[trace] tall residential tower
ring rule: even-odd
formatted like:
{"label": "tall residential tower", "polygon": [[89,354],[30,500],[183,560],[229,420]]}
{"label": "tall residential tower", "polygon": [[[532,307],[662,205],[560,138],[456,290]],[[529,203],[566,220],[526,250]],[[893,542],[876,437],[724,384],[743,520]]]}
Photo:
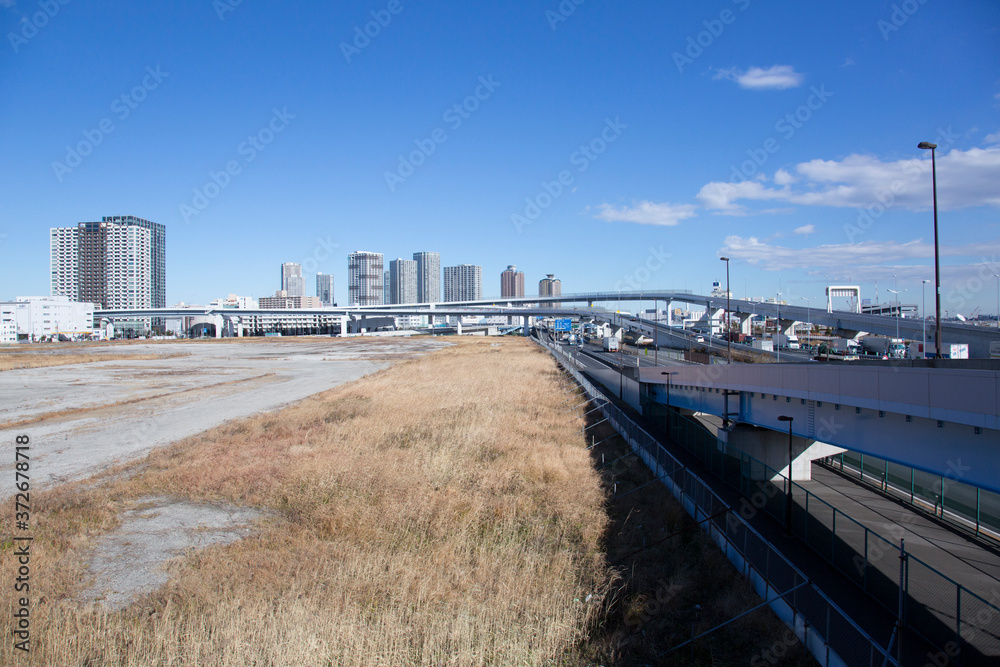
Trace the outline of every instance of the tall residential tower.
{"label": "tall residential tower", "polygon": [[417,262],[417,303],[435,303],[441,301],[441,275],[440,254],[436,252],[415,252],[412,259]]}
{"label": "tall residential tower", "polygon": [[382,305],[384,294],[383,255],[379,253],[360,251],[356,251],[349,254],[348,259],[348,299],[349,305],[367,306],[372,305]]}

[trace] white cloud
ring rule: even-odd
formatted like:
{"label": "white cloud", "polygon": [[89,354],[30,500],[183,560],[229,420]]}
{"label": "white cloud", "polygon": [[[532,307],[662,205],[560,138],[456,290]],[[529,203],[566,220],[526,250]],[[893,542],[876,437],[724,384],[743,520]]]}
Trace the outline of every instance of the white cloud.
{"label": "white cloud", "polygon": [[815,225],[809,224],[797,228],[792,231],[796,234],[802,235],[806,235],[816,233]]}
{"label": "white cloud", "polygon": [[1000,131],[988,135],[984,138],[985,142],[989,144],[1000,143]]}
{"label": "white cloud", "polygon": [[779,169],[775,174],[773,179],[776,184],[782,186],[794,183],[798,180],[794,176],[784,169]]}
{"label": "white cloud", "polygon": [[[856,280],[877,280],[894,273],[899,277],[933,278],[933,244],[919,239],[906,242],[890,241],[866,241],[857,243],[827,244],[810,247],[795,248],[771,244],[756,237],[743,237],[732,235],[725,238],[724,245],[719,251],[722,255],[745,261],[768,271],[800,269],[814,275],[849,275]],[[995,263],[1000,249],[1000,238],[955,246],[940,246],[941,256],[967,258],[971,262],[964,266],[973,266],[985,261]],[[916,261],[926,262],[919,265]]]}
{"label": "white cloud", "polygon": [[775,65],[767,69],[756,67],[750,67],[745,73],[735,68],[718,70],[712,79],[724,79],[734,81],[742,88],[754,90],[777,90],[791,88],[800,86],[804,79],[804,75],[794,71],[794,67],[790,65]]}
{"label": "white cloud", "polygon": [[640,224],[668,226],[675,226],[684,220],[696,216],[696,205],[684,204],[675,205],[667,203],[656,203],[648,201],[635,202],[631,208],[625,206],[618,208],[606,203],[600,205],[600,212],[594,217],[610,222],[630,222]]}
{"label": "white cloud", "polygon": [[[719,214],[746,215],[749,211],[744,201],[771,201],[810,206],[851,207],[896,206],[912,210],[927,209],[931,204],[931,162],[928,155],[886,162],[874,156],[853,154],[841,160],[814,160],[795,165],[796,183],[779,169],[773,180],[778,187],[768,187],[759,181],[746,181],[739,183],[711,182],[702,187],[697,196],[698,201],[705,207]],[[973,206],[1000,206],[1000,192],[996,185],[1000,180],[1000,145],[983,149],[953,150],[937,158],[939,206],[945,210]]]}

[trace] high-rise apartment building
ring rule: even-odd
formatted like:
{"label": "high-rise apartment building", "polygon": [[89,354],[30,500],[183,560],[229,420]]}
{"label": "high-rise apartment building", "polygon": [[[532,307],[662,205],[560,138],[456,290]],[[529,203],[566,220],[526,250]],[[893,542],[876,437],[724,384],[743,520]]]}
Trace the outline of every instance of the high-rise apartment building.
{"label": "high-rise apartment building", "polygon": [[349,304],[362,306],[373,305],[382,305],[384,297],[383,255],[380,253],[356,251],[349,254],[348,259],[348,284]]}
{"label": "high-rise apartment building", "polygon": [[299,263],[283,263],[281,266],[281,290],[286,291],[290,297],[304,296],[305,288],[304,279],[302,275],[301,266]]}
{"label": "high-rise apartment building", "polygon": [[[545,278],[539,281],[539,297],[550,296],[561,296],[561,281],[553,276],[555,274],[547,274]],[[552,305],[559,306],[558,302]]]}
{"label": "high-rise apartment building", "polygon": [[436,252],[415,252],[412,259],[417,262],[417,303],[433,303],[441,301],[441,275],[440,254]]}
{"label": "high-rise apartment building", "polygon": [[50,228],[50,293],[54,296],[65,296],[73,301],[92,303],[101,308],[165,308],[165,226],[133,216],[104,216],[100,222],[81,222],[75,227]]}
{"label": "high-rise apartment building", "polygon": [[417,260],[397,259],[390,261],[389,280],[389,303],[396,304],[418,303]]}
{"label": "high-rise apartment building", "polygon": [[501,273],[501,297],[524,297],[524,273],[521,271],[517,271],[516,265],[508,265],[507,269]]}
{"label": "high-rise apartment building", "polygon": [[331,306],[335,305],[334,298],[334,276],[330,274],[317,273],[316,278],[316,294],[323,306]]}
{"label": "high-rise apartment building", "polygon": [[464,264],[456,266],[444,268],[444,302],[482,300],[482,266]]}

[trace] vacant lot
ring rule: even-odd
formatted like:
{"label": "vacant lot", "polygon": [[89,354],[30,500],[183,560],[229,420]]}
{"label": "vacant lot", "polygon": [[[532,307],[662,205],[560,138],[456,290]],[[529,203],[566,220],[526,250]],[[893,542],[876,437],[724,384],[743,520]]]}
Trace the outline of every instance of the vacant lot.
{"label": "vacant lot", "polygon": [[[9,641],[0,645],[0,662],[7,664],[261,664],[544,664],[569,660],[601,612],[609,575],[600,546],[607,522],[601,485],[579,435],[582,417],[564,412],[567,385],[548,356],[526,341],[478,339],[389,368],[282,410],[228,423],[97,478],[32,494],[32,652],[28,661],[14,655]],[[91,566],[96,545],[147,506],[163,511],[163,498],[261,511],[249,537],[177,556],[169,563],[170,581],[119,610],[88,603],[96,576]],[[0,588],[14,589],[10,525],[4,530]],[[0,616],[11,619],[13,600],[5,594]]]}

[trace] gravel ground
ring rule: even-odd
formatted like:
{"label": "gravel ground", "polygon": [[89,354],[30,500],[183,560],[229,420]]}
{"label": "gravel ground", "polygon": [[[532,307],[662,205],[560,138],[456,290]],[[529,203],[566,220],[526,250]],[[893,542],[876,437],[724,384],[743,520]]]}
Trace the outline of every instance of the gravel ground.
{"label": "gravel ground", "polygon": [[427,353],[449,344],[440,338],[348,339],[319,338],[296,341],[212,343],[184,342],[129,346],[136,353],[188,354],[170,359],[109,361],[0,372],[0,423],[8,426],[0,431],[0,475],[13,470],[15,434],[30,436],[32,488],[86,477],[114,465],[139,457],[155,447],[175,442],[230,420],[276,409],[383,368],[402,355]]}

